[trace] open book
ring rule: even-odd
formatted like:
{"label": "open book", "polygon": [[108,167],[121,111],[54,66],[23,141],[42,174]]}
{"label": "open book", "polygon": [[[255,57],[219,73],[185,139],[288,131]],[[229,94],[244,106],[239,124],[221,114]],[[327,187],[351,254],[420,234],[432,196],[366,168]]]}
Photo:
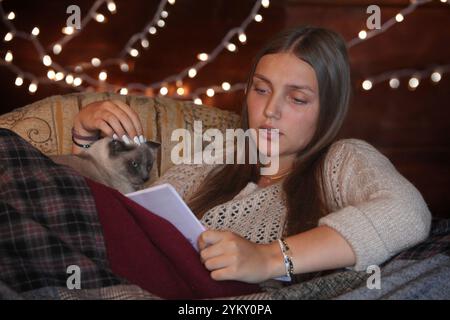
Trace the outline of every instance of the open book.
{"label": "open book", "polygon": [[206,229],[193,213],[172,185],[166,183],[131,193],[125,195],[148,210],[170,222],[173,225],[187,238],[196,250],[199,251],[197,241],[200,234]]}

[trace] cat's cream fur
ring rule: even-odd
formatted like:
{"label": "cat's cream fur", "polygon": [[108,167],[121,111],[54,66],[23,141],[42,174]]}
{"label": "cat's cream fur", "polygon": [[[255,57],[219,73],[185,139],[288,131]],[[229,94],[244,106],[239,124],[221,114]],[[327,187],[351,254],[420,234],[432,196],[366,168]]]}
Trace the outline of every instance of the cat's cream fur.
{"label": "cat's cream fur", "polygon": [[149,141],[139,146],[135,145],[127,145],[121,141],[112,139],[107,137],[97,141],[89,148],[77,155],[72,155],[52,156],[51,158],[54,162],[71,167],[84,176],[101,183],[116,189],[124,194],[132,192],[141,189],[145,183],[149,178],[150,171],[153,165],[159,143]]}

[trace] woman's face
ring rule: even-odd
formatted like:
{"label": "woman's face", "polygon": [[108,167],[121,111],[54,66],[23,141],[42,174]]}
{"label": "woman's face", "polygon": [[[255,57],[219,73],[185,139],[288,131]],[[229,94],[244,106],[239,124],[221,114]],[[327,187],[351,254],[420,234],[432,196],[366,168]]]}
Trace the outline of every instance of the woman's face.
{"label": "woman's face", "polygon": [[[249,127],[257,130],[271,127],[279,130],[279,156],[280,170],[292,163],[297,152],[305,147],[312,138],[315,130],[319,112],[319,90],[315,71],[309,64],[301,60],[291,53],[277,53],[263,56],[258,62],[247,97]],[[268,143],[271,139],[270,133],[268,137],[263,136],[264,141],[259,141],[257,145]]]}

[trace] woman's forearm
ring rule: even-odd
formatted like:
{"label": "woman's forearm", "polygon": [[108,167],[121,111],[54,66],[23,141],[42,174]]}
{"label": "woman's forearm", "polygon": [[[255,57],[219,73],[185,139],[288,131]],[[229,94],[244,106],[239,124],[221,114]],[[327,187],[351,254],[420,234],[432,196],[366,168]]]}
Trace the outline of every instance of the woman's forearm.
{"label": "woman's forearm", "polygon": [[[353,266],[356,262],[356,257],[351,247],[348,243],[338,232],[331,228],[326,226],[320,226],[308,231],[289,237],[285,239],[289,246],[292,254],[292,259],[295,274],[313,272]],[[286,274],[283,258],[278,242],[276,241],[266,246],[267,252],[269,272],[272,278],[282,276]]]}

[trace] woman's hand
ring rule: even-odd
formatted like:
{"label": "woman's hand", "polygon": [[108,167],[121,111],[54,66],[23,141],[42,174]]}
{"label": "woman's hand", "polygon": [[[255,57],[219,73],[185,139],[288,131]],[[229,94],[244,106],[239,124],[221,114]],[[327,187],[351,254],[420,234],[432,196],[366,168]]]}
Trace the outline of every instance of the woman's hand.
{"label": "woman's hand", "polygon": [[118,100],[113,100],[111,101],[101,101],[92,103],[84,107],[74,118],[74,128],[77,133],[81,135],[94,135],[100,130],[103,134],[103,135],[111,137],[115,134],[125,142],[128,143],[132,143],[133,141],[137,144],[144,142],[143,129],[137,113],[131,109],[128,105]]}
{"label": "woman's hand", "polygon": [[201,234],[198,241],[201,259],[206,268],[211,271],[211,277],[215,280],[237,280],[252,283],[259,283],[272,277],[273,260],[282,262],[282,256],[277,247],[275,251],[272,243],[268,245],[254,243],[228,231],[221,231],[207,230]]}

